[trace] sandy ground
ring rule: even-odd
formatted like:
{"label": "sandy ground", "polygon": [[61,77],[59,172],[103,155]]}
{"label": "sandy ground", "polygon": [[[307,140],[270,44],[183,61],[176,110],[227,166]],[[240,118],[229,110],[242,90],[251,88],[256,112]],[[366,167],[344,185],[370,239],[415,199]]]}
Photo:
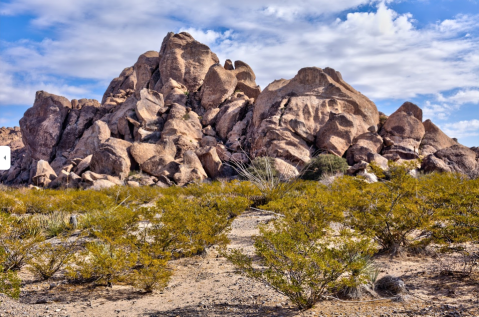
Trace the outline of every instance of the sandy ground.
{"label": "sandy ground", "polygon": [[[164,291],[146,295],[135,291],[129,287],[115,285],[111,288],[81,286],[64,284],[60,281],[36,282],[25,272],[20,272],[25,284],[19,301],[14,301],[0,295],[0,317],[13,316],[147,316],[282,316],[447,316],[479,316],[479,277],[444,276],[439,273],[447,267],[459,268],[460,256],[435,257],[429,256],[396,258],[378,257],[376,262],[381,270],[380,277],[386,274],[402,277],[410,293],[402,298],[406,300],[398,303],[388,299],[360,302],[344,302],[334,299],[321,302],[308,311],[300,312],[284,297],[262,284],[236,274],[233,267],[212,248],[203,256],[177,260],[170,263],[174,273],[168,287]],[[257,225],[273,219],[270,214],[250,210],[234,220],[230,236],[231,242],[228,248],[242,248],[249,253],[253,253],[252,236],[258,233]]]}

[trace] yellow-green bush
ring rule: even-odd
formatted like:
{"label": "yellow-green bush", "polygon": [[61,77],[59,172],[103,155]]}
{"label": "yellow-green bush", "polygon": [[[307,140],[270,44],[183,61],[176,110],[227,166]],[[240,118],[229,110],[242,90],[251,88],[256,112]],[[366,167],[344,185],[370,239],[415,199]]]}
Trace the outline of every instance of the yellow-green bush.
{"label": "yellow-green bush", "polygon": [[[330,228],[330,221],[325,208],[300,208],[273,222],[273,227],[264,226],[260,227],[260,235],[256,237],[254,242],[255,252],[258,262],[254,263],[253,258],[246,255],[240,250],[234,250],[225,255],[235,265],[239,272],[249,277],[270,285],[273,289],[286,296],[300,309],[310,308],[330,292],[345,285],[352,287],[365,283],[368,279],[361,267],[365,265],[363,258],[374,254],[374,249],[370,240],[345,229],[335,232]],[[295,206],[299,207],[301,203]]]}

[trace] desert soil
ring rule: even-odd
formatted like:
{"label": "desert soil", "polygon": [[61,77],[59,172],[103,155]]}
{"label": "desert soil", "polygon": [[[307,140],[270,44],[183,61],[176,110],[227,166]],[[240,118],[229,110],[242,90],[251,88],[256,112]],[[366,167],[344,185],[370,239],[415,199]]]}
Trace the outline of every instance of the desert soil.
{"label": "desert soil", "polygon": [[[377,257],[376,262],[381,271],[379,278],[387,274],[400,277],[406,284],[409,293],[401,297],[401,302],[388,299],[358,302],[342,301],[334,298],[318,303],[314,308],[300,313],[286,297],[277,293],[267,286],[236,274],[233,266],[220,256],[213,247],[204,256],[175,260],[170,264],[174,274],[167,288],[161,292],[146,295],[135,291],[129,287],[116,285],[110,288],[100,287],[93,288],[85,286],[62,284],[61,279],[45,282],[35,281],[25,270],[20,273],[24,281],[20,301],[15,301],[0,295],[0,317],[13,316],[150,316],[285,316],[451,316],[479,316],[479,277],[443,276],[439,273],[447,267],[459,269],[460,258],[458,254],[438,257],[434,256],[403,257],[399,258]],[[243,248],[247,253],[253,254],[253,245],[252,236],[258,233],[257,225],[271,220],[274,215],[259,211],[249,211],[234,220],[229,236],[231,241],[228,248]]]}

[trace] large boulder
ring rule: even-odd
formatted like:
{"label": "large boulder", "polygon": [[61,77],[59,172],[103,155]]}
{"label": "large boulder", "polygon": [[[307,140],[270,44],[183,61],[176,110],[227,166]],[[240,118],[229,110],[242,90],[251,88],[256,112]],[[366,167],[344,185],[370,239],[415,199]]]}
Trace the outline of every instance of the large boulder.
{"label": "large boulder", "polygon": [[[349,144],[356,136],[366,132],[372,126],[376,126],[379,122],[379,115],[375,104],[366,97],[351,87],[342,79],[341,74],[330,68],[323,69],[314,67],[302,68],[292,80],[277,80],[267,86],[258,97],[255,103],[252,122],[249,128],[247,139],[251,142],[251,156],[268,156],[282,158],[296,166],[301,166],[308,162],[314,152],[316,143],[323,144],[331,143],[332,139],[328,141],[317,140],[318,133],[326,124],[330,118],[330,112],[350,115],[350,121],[354,123],[356,130],[352,131]],[[347,149],[346,145],[336,149],[338,155]],[[328,138],[327,134],[321,134],[321,136]],[[343,140],[344,145],[348,143]]]}
{"label": "large boulder", "polygon": [[216,178],[220,175],[222,164],[222,162],[217,153],[216,148],[211,146],[207,146],[200,149],[196,151],[196,155],[197,155],[202,165],[208,176],[212,178]]}
{"label": "large boulder", "polygon": [[239,90],[243,92],[247,96],[256,100],[261,92],[260,86],[256,85],[255,79],[256,79],[255,73],[249,65],[239,60],[234,62],[234,73],[237,79],[237,84],[235,90]]}
{"label": "large boulder", "polygon": [[195,92],[203,85],[203,81],[210,67],[219,62],[218,57],[205,45],[195,40],[191,35],[186,32],[182,32],[178,34],[170,33],[164,38],[159,55],[159,68],[160,78],[158,82],[155,86],[155,90],[159,91],[162,87],[170,78],[181,84],[185,85],[190,92]]}
{"label": "large boulder", "polygon": [[152,76],[154,72],[158,69],[159,61],[159,52],[155,51],[149,51],[139,56],[139,57],[133,68],[137,80],[136,85],[134,89],[137,91],[141,91],[142,89],[147,88],[153,89],[153,87],[149,87],[149,83]]}
{"label": "large boulder", "polygon": [[176,150],[176,146],[170,138],[166,140],[158,143],[159,144],[134,143],[130,149],[131,154],[134,159],[139,165],[141,170],[147,173],[155,176],[159,176],[164,175],[163,167],[175,160]]}
{"label": "large boulder", "polygon": [[32,175],[31,179],[33,184],[37,186],[45,187],[49,185],[51,181],[55,180],[57,178],[57,174],[55,172],[51,167],[47,161],[43,160],[39,160],[31,171]]}
{"label": "large boulder", "polygon": [[161,135],[161,140],[166,141],[164,140],[171,139],[175,143],[178,149],[177,155],[181,157],[184,152],[188,150],[194,150],[199,147],[199,143],[203,137],[202,126],[200,122],[199,117],[196,113],[179,104],[173,104],[170,108],[169,114]]}
{"label": "large boulder", "polygon": [[440,172],[456,172],[464,174],[468,174],[476,172],[479,168],[479,164],[476,157],[476,153],[472,150],[462,145],[457,144],[450,147],[442,149],[434,153],[427,156],[423,161],[421,166],[424,171],[429,172],[437,171]]}
{"label": "large boulder", "polygon": [[428,119],[428,120],[424,121],[423,125],[425,129],[425,134],[421,142],[420,146],[420,150],[422,155],[426,156],[444,148],[450,147],[457,144],[457,142],[450,138],[435,125],[432,121]]}
{"label": "large boulder", "polygon": [[112,136],[123,139],[126,136],[132,139],[131,131],[129,127],[127,117],[132,115],[135,111],[138,100],[134,95],[131,95],[126,101],[116,108],[114,112],[101,119],[107,122]]}
{"label": "large boulder", "polygon": [[185,185],[189,183],[202,181],[208,177],[199,159],[196,154],[192,151],[186,151],[183,156],[183,163],[178,166],[178,171],[173,175],[173,179],[177,185],[181,186]]}
{"label": "large boulder", "polygon": [[136,74],[133,67],[126,67],[121,73],[118,77],[113,79],[109,85],[103,96],[101,104],[105,104],[108,97],[115,95],[113,94],[118,94],[121,90],[125,91],[130,90],[134,90],[137,82]]}
{"label": "large boulder", "polygon": [[135,109],[136,115],[141,122],[143,127],[148,127],[157,123],[158,115],[163,113],[167,111],[167,109],[164,105],[163,95],[153,90],[149,90],[145,88],[140,91],[140,100],[136,103],[136,107]]}
{"label": "large boulder", "polygon": [[236,95],[235,97],[227,103],[222,106],[219,112],[216,117],[216,132],[223,140],[227,139],[228,134],[233,128],[236,123],[245,116],[247,108],[249,104],[249,98],[241,93]]}
{"label": "large boulder", "polygon": [[98,150],[93,155],[90,165],[90,170],[96,173],[117,176],[121,179],[125,179],[129,174],[131,166],[131,161],[129,153],[129,148],[131,147],[131,143],[117,138],[109,138],[108,140],[101,144]]}
{"label": "large boulder", "polygon": [[386,157],[395,155],[402,159],[413,159],[418,157],[421,141],[425,134],[425,129],[422,123],[422,110],[417,106],[409,102],[406,102],[395,112],[387,119],[380,133],[383,138],[392,140],[394,145],[387,147],[383,150],[383,155]]}
{"label": "large boulder", "polygon": [[338,156],[342,156],[351,145],[356,134],[357,128],[356,121],[352,115],[345,113],[338,113],[330,112],[329,120],[326,123],[318,132],[316,140],[316,144],[319,149],[327,151]]}
{"label": "large boulder", "polygon": [[71,104],[69,100],[64,97],[55,95],[42,91],[38,91],[35,97],[35,101],[33,107],[28,109],[20,121],[20,125],[23,142],[32,159],[37,160],[44,160],[50,162],[54,159],[57,147],[62,135],[63,126],[71,108]]}
{"label": "large boulder", "polygon": [[99,150],[101,144],[111,137],[110,128],[109,130],[107,123],[100,121],[95,121],[92,126],[85,131],[83,135],[78,142],[76,146],[69,156],[70,159],[79,158],[84,158],[94,153]]}
{"label": "large boulder", "polygon": [[214,64],[216,65],[211,66],[206,75],[203,86],[202,86],[200,95],[201,99],[201,104],[205,109],[216,108],[234,93],[238,81],[234,73],[227,70],[219,64]]}
{"label": "large boulder", "polygon": [[155,51],[149,51],[139,56],[139,57],[134,66],[125,68],[121,73],[120,76],[112,80],[109,86],[105,92],[102,99],[102,104],[106,104],[108,98],[120,94],[129,90],[135,90],[138,92],[144,88],[148,88],[153,89],[154,85],[154,81],[150,86],[150,82],[153,75],[158,69],[159,59],[159,53]]}
{"label": "large boulder", "polygon": [[65,126],[57,150],[57,157],[63,153],[71,151],[75,146],[84,133],[93,123],[93,121],[100,107],[101,106],[97,100],[91,99],[85,99],[75,100],[71,100],[72,108],[67,117]]}
{"label": "large boulder", "polygon": [[353,141],[353,145],[347,151],[346,157],[349,165],[353,165],[358,162],[363,161],[367,161],[368,155],[370,153],[376,154],[380,153],[383,146],[383,140],[377,133],[367,132],[356,137]]}
{"label": "large boulder", "polygon": [[165,102],[166,107],[175,103],[185,106],[187,101],[188,93],[187,87],[181,84],[170,78],[162,86],[159,92],[163,95]]}

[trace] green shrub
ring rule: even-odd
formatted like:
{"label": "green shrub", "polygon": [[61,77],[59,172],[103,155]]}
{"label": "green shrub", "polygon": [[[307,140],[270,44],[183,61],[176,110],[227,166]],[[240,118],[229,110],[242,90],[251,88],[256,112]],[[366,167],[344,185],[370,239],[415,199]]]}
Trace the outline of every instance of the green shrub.
{"label": "green shrub", "polygon": [[176,256],[186,256],[203,253],[207,247],[217,244],[222,245],[226,244],[228,240],[226,236],[227,230],[232,221],[234,216],[238,215],[250,206],[250,201],[242,197],[215,197],[217,196],[196,198],[192,197],[178,197],[166,196],[159,199],[157,203],[157,208],[149,211],[150,215],[149,220],[153,226],[149,234],[154,237],[155,243],[162,245],[163,250],[168,250]]}
{"label": "green shrub", "polygon": [[37,221],[33,217],[29,216],[19,218],[6,215],[0,213],[0,249],[3,255],[2,260],[0,264],[5,272],[12,270],[19,270],[28,262],[33,255],[33,251],[39,243],[45,239],[41,233],[41,229]]}
{"label": "green shrub", "polygon": [[[371,255],[374,251],[369,240],[358,236],[347,230],[341,230],[337,235],[329,228],[329,222],[324,220],[320,215],[326,215],[323,209],[317,209],[317,212],[295,212],[275,221],[272,228],[265,226],[260,227],[260,235],[254,239],[255,254],[259,263],[253,263],[253,259],[245,254],[240,250],[233,250],[225,256],[235,265],[239,272],[251,278],[269,285],[278,292],[286,296],[300,309],[310,308],[327,294],[342,285],[357,286],[353,283],[363,283],[367,279],[360,268],[363,264],[362,256]],[[345,276],[352,276],[355,278],[349,278]]]}
{"label": "green shrub", "polygon": [[376,183],[370,184],[351,178],[345,177],[337,179],[333,186],[335,190],[343,196],[341,202],[348,215],[346,223],[356,230],[373,238],[381,247],[384,252],[395,255],[405,248],[422,245],[422,248],[431,241],[424,237],[413,238],[412,233],[417,230],[428,230],[435,220],[436,210],[429,204],[419,181],[408,174],[409,170],[408,166],[396,166],[390,169],[390,180]]}
{"label": "green shrub", "polygon": [[45,280],[50,278],[72,260],[74,253],[76,249],[72,243],[68,243],[67,239],[62,239],[59,244],[45,243],[38,246],[34,252],[34,255],[29,259],[28,263],[30,266],[28,267],[29,271],[33,273],[35,277]]}
{"label": "green shrub", "polygon": [[21,280],[18,278],[17,273],[11,270],[5,270],[2,264],[5,262],[5,254],[4,250],[0,247],[0,293],[6,295],[15,299],[18,299],[20,295]]}
{"label": "green shrub", "polygon": [[328,174],[344,173],[348,170],[348,165],[346,159],[337,156],[332,154],[324,154],[312,158],[310,162],[304,167],[302,174],[302,178],[306,180],[319,180],[323,175]]}

